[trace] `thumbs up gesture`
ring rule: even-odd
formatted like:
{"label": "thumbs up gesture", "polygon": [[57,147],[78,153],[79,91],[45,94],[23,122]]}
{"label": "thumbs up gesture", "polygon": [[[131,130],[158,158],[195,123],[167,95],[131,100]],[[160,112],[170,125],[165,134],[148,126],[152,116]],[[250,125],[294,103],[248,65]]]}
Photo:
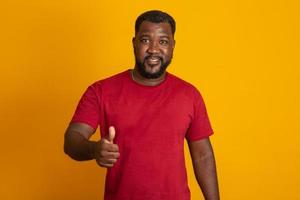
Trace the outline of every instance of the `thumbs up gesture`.
{"label": "thumbs up gesture", "polygon": [[98,165],[102,167],[109,167],[107,168],[113,167],[120,155],[118,145],[113,143],[113,141],[115,137],[115,129],[112,125],[110,128],[109,126],[109,133],[108,135],[104,137],[98,142],[97,143],[95,151],[95,158]]}
{"label": "thumbs up gesture", "polygon": [[103,139],[105,143],[112,144],[113,144],[113,141],[115,137],[115,128],[112,126],[110,126],[109,129],[109,133],[108,137],[107,137]]}

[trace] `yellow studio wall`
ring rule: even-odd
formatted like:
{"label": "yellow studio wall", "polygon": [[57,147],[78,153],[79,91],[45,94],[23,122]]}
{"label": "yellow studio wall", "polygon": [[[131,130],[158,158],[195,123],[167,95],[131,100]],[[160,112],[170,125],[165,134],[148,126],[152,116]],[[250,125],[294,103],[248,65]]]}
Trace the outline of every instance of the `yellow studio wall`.
{"label": "yellow studio wall", "polygon": [[[177,20],[176,46],[172,63],[168,70],[198,87],[204,97],[215,134],[211,139],[215,149],[221,196],[223,200],[299,200],[300,165],[299,92],[299,1],[286,0],[210,1],[165,1],[122,1],[34,0],[28,1],[12,0],[1,2],[0,11],[0,69],[0,114],[1,132],[0,199],[7,200],[102,199],[103,193],[105,169],[98,167],[95,162],[77,162],[72,160],[63,153],[63,134],[82,94],[88,85],[98,80],[132,67],[134,63],[131,42],[134,32],[134,21],[141,12],[152,9],[159,9],[169,12]],[[203,199],[194,176],[187,146],[186,155],[189,182],[193,200]],[[99,140],[99,131],[94,138]]]}

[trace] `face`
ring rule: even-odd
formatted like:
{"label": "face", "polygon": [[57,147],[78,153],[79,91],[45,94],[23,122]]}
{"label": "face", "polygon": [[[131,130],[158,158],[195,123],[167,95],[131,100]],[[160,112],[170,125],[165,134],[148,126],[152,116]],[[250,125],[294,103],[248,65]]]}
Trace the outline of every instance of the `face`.
{"label": "face", "polygon": [[138,32],[133,40],[134,51],[136,63],[136,67],[138,71],[142,76],[146,78],[151,79],[159,78],[165,71],[167,67],[170,63],[173,55],[173,51],[175,43],[172,33],[171,27],[169,23],[155,23],[144,21],[141,25]]}

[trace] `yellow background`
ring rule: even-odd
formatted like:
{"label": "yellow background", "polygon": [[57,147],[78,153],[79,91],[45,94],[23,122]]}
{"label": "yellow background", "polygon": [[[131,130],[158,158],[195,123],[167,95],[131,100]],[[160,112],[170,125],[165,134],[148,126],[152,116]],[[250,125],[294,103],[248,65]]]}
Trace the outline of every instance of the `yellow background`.
{"label": "yellow background", "polygon": [[[176,44],[173,61],[168,70],[192,83],[202,92],[215,133],[212,139],[216,156],[221,195],[223,200],[299,200],[300,165],[299,92],[299,4],[297,0],[248,0],[184,1],[176,0],[144,1],[58,0],[1,1],[0,10],[0,65],[1,69],[0,85],[1,160],[0,171],[0,199],[45,200],[62,199],[66,200],[83,199],[102,199],[105,169],[98,167],[94,161],[84,162],[73,161],[63,153],[63,135],[80,97],[89,84],[132,67],[134,63],[131,39],[134,33],[134,21],[141,12],[151,9],[159,9],[169,12],[177,20]],[[187,164],[192,200],[201,200],[202,196],[193,174],[189,153],[186,147]],[[99,139],[98,132],[93,139]]]}

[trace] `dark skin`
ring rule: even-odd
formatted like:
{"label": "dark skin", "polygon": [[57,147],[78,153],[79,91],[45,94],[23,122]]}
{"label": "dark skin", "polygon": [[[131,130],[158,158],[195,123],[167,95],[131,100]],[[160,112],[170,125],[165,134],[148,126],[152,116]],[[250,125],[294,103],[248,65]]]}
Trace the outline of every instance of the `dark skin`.
{"label": "dark skin", "polygon": [[192,142],[189,141],[188,144],[192,160],[194,172],[195,176],[204,196],[206,200],[218,200],[220,199],[219,195],[218,180],[217,181],[216,165],[212,146],[208,137],[207,138]]}
{"label": "dark skin", "polygon": [[[145,20],[141,25],[139,31],[132,41],[134,49],[135,56],[139,61],[143,61],[147,55],[157,56],[162,58],[166,62],[172,59],[173,52],[175,45],[175,41],[173,37],[171,28],[168,23],[152,23]],[[143,85],[154,86],[160,84],[165,78],[165,72],[159,77],[155,79],[148,79],[144,77],[138,72],[137,67],[137,63],[133,72],[135,81]],[[148,61],[150,62],[145,62],[144,68],[146,72],[151,73],[156,73],[160,68],[162,64],[160,61],[154,62]]]}
{"label": "dark skin", "polygon": [[[65,136],[64,150],[69,156],[76,160],[90,160],[95,159],[99,166],[108,168],[113,167],[120,155],[119,152],[118,145],[113,143],[115,132],[114,127],[110,127],[108,136],[102,138],[98,141],[89,141],[90,137],[95,133],[95,129],[84,123],[71,123],[66,131]],[[136,59],[144,63],[144,70],[148,73],[156,73],[160,68],[163,63],[172,59],[173,52],[175,45],[175,41],[172,33],[171,26],[167,23],[152,23],[145,20],[141,25],[139,30],[135,37],[132,39]],[[213,150],[209,138],[205,138],[197,141],[188,141],[188,143],[192,160],[195,176],[204,196],[206,200],[219,200],[219,193],[215,162]],[[152,86],[160,84],[165,78],[166,73],[165,72],[157,78],[151,79],[143,77],[137,69],[137,64],[131,72],[136,82],[143,85]],[[151,59],[144,59],[150,55]],[[156,58],[161,56],[162,60]]]}
{"label": "dark skin", "polygon": [[65,134],[64,149],[65,153],[69,155],[72,158],[78,161],[91,160],[95,159],[98,165],[102,167],[113,167],[114,163],[116,163],[120,155],[119,153],[119,149],[117,144],[113,144],[113,139],[115,134],[113,128],[110,127],[109,134],[107,137],[103,137],[98,141],[89,141],[90,137],[95,133],[95,129],[87,124],[83,123],[71,123],[67,129]]}

